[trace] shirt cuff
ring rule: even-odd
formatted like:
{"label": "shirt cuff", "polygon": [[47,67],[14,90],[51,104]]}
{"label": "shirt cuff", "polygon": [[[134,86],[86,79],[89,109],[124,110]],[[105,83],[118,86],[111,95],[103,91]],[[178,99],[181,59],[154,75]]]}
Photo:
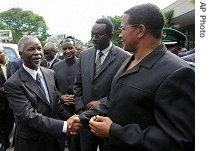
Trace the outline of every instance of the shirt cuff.
{"label": "shirt cuff", "polygon": [[62,132],[65,133],[67,132],[67,121],[64,121],[63,128]]}

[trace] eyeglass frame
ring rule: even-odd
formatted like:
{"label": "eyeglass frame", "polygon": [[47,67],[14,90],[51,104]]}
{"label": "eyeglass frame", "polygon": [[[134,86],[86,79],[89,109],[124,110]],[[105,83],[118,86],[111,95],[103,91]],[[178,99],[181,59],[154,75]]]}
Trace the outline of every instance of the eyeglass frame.
{"label": "eyeglass frame", "polygon": [[120,32],[121,31],[125,30],[130,27],[138,26],[138,24],[134,24],[132,25],[128,25],[124,27],[120,26],[122,27],[119,27]]}
{"label": "eyeglass frame", "polygon": [[101,39],[102,38],[106,35],[108,34],[104,33],[106,34],[95,33],[91,33],[91,40],[94,36],[96,39]]}

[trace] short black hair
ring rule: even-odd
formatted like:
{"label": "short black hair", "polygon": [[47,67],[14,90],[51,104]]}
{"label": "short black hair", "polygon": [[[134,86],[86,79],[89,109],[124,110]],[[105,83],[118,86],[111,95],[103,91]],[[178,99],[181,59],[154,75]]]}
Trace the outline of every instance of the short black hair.
{"label": "short black hair", "polygon": [[73,36],[69,36],[65,38],[60,42],[60,46],[61,45],[66,42],[72,42],[72,45],[75,46],[75,39],[74,41],[75,37]]}
{"label": "short black hair", "polygon": [[112,22],[109,18],[104,17],[99,19],[94,23],[101,24],[106,24],[106,29],[105,30],[107,34],[112,34],[114,30],[114,26]]}
{"label": "short black hair", "polygon": [[153,36],[157,38],[161,38],[162,32],[163,26],[164,28],[165,19],[164,15],[160,8],[153,4],[148,3],[144,4],[137,5],[131,8],[123,13],[129,15],[129,23],[133,25],[137,24],[138,25],[143,24],[146,28],[149,33]]}

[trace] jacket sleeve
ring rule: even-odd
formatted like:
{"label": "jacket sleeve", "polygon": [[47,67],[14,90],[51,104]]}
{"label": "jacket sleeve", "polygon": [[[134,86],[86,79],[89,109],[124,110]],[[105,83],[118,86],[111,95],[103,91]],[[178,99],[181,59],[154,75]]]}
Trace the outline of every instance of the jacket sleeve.
{"label": "jacket sleeve", "polygon": [[[64,122],[63,120],[60,120],[46,116],[38,112],[36,108],[33,107],[30,100],[29,99],[29,94],[31,97],[30,99],[34,99],[36,96],[29,92],[27,88],[21,82],[16,80],[16,82],[8,80],[10,81],[6,82],[4,86],[6,95],[8,99],[9,103],[10,106],[13,111],[15,118],[21,126],[30,129],[34,129],[32,130],[34,131],[29,133],[38,132],[45,134],[55,136],[59,136],[63,135],[62,131]],[[44,108],[43,106],[43,110],[45,110]]]}
{"label": "jacket sleeve", "polygon": [[73,90],[75,97],[75,107],[77,113],[80,110],[85,108],[84,102],[83,99],[83,93],[82,82],[81,67],[81,59],[79,58],[76,64],[77,68],[76,66],[77,70],[76,71],[75,81],[73,86]]}
{"label": "jacket sleeve", "polygon": [[96,109],[94,109],[88,110],[79,115],[80,120],[84,127],[88,127],[89,125],[89,120],[94,116],[98,115],[103,116],[107,116],[107,114],[109,106],[109,101],[107,100],[108,101],[100,102],[100,103]]}

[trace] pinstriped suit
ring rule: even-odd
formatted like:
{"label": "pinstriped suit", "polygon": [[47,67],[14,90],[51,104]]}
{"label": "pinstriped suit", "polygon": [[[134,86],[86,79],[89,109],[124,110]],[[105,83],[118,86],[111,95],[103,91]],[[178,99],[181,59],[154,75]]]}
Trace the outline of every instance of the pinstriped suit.
{"label": "pinstriped suit", "polygon": [[[14,119],[12,111],[9,107],[9,104],[3,89],[4,84],[6,81],[6,79],[0,66],[0,139],[2,144],[6,146],[10,145],[9,144],[9,134],[11,133],[14,123]],[[9,61],[6,68],[7,72],[7,78],[11,77],[10,76],[10,70],[9,65],[10,67],[10,63]]]}
{"label": "pinstriped suit", "polygon": [[[77,112],[81,109],[83,109],[84,110],[87,104],[92,101],[101,99],[100,100],[101,102],[106,101],[107,101],[107,96],[109,95],[111,83],[114,76],[124,60],[130,56],[131,55],[127,52],[126,52],[120,48],[113,45],[112,45],[107,56],[106,57],[97,74],[96,76],[95,73],[95,63],[96,51],[93,47],[83,51],[80,54],[79,60],[77,66],[77,70],[76,77],[74,85],[75,101],[75,106]],[[80,146],[82,147],[86,149],[84,150],[95,150],[97,143],[98,140],[96,136],[92,133],[91,133],[89,129],[84,129],[80,132],[82,132],[81,143],[85,142],[87,142],[82,140],[88,140],[87,144]]]}
{"label": "pinstriped suit", "polygon": [[54,71],[43,67],[40,67],[42,73],[45,80],[50,97],[50,104],[47,100],[43,94],[38,87],[35,81],[29,73],[22,67],[5,83],[5,91],[11,108],[13,109],[15,118],[16,126],[15,147],[15,151],[47,151],[53,151],[53,147],[55,143],[60,143],[60,150],[64,149],[63,143],[64,139],[62,131],[63,127],[63,120],[58,120],[61,118],[65,120],[69,118],[70,116],[68,112],[64,110],[62,106],[57,101],[57,94],[55,86],[54,77]]}

